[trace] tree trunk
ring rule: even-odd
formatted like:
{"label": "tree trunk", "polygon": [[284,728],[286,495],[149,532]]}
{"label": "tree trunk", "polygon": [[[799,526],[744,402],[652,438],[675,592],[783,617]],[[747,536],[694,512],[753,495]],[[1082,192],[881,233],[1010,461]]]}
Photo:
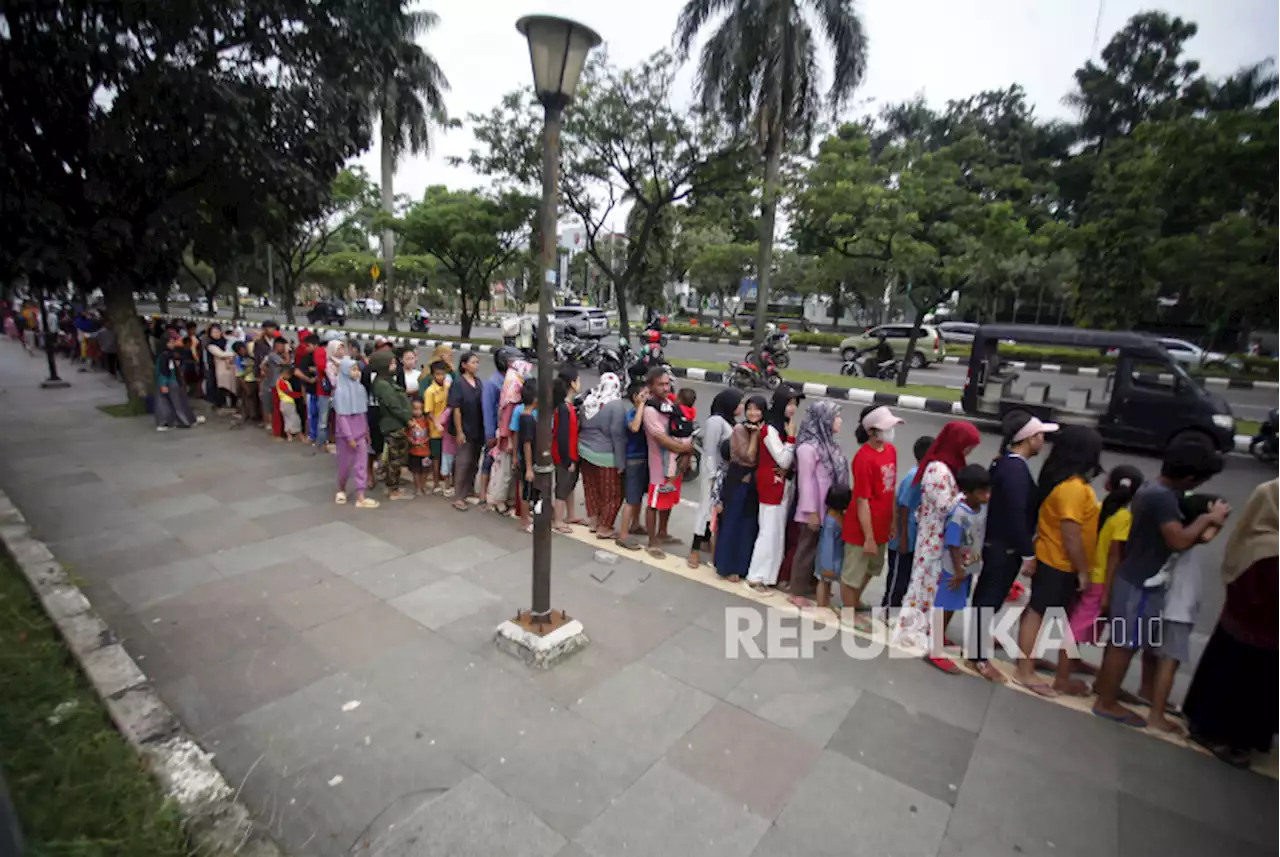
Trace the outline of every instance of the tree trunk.
{"label": "tree trunk", "polygon": [[[384,107],[381,117],[381,144],[380,148],[381,166],[381,208],[389,215],[393,213],[394,203],[393,183],[395,167],[395,156],[390,137],[387,132],[390,121],[389,111]],[[395,235],[393,230],[385,229],[381,241],[385,268],[384,279],[384,295],[386,299],[388,319],[388,332],[397,332],[397,299],[394,264],[395,248]]]}
{"label": "tree trunk", "polygon": [[165,287],[157,289],[157,296],[159,312],[163,315],[168,314],[169,289],[166,285]]}
{"label": "tree trunk", "polygon": [[470,337],[472,322],[472,316],[468,311],[465,293],[465,289],[461,289],[459,294],[460,302],[460,338],[465,341]]}
{"label": "tree trunk", "polygon": [[768,316],[768,303],[777,201],[780,181],[782,140],[781,133],[772,133],[770,137],[766,158],[764,183],[761,206],[759,253],[757,268],[757,288],[755,318],[753,334],[753,354],[760,355]]}
{"label": "tree trunk", "polygon": [[132,296],[133,288],[131,281],[122,279],[102,284],[106,311],[116,333],[119,357],[124,375],[127,394],[131,403],[143,400],[153,392],[155,375],[154,360],[146,335]]}
{"label": "tree trunk", "polygon": [[930,307],[917,307],[913,327],[897,381],[897,387],[906,387],[912,356],[915,351],[915,347],[920,335],[924,318]]}
{"label": "tree trunk", "polygon": [[282,276],[281,291],[282,291],[281,302],[284,308],[286,323],[295,324],[295,318],[294,310],[295,302],[295,283],[291,271],[285,271]]}
{"label": "tree trunk", "polygon": [[627,283],[619,280],[614,280],[615,292],[615,298],[618,308],[619,330],[620,341],[629,341],[629,321],[627,305]]}

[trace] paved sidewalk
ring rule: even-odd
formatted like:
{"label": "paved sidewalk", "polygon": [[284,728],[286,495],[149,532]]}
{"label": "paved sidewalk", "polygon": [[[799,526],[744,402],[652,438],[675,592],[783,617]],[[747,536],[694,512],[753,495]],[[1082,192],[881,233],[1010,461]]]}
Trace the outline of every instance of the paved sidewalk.
{"label": "paved sidewalk", "polygon": [[610,568],[593,562],[591,544],[556,538],[552,599],[586,624],[592,646],[549,673],[534,673],[492,649],[492,628],[529,599],[530,540],[512,524],[476,511],[460,515],[438,500],[418,500],[366,512],[332,504],[333,460],[221,422],[158,436],[147,419],[111,419],[94,406],[120,401],[120,388],[98,375],[70,374],[70,390],[40,391],[41,363],[7,346],[0,349],[0,403],[7,417],[0,453],[0,485],[73,574],[169,703],[285,849],[294,855],[560,855],[564,857],[854,855],[1256,855],[1276,853],[1277,783],[1026,695],[939,673],[916,661],[852,661],[832,642],[810,661],[727,660],[724,655],[725,608],[752,602],[626,559]]}

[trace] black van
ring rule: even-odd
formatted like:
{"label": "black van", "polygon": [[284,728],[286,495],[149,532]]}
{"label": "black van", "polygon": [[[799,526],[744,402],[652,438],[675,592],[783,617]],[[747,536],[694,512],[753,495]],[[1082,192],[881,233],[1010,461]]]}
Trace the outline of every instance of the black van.
{"label": "black van", "polygon": [[[1198,437],[1224,452],[1234,450],[1235,421],[1225,398],[1207,391],[1174,360],[1157,341],[1137,333],[1092,330],[1049,326],[992,324],[979,327],[974,337],[962,402],[963,411],[971,416],[1000,420],[1012,411],[1026,411],[1046,421],[1095,426],[1107,443],[1161,450],[1177,440]],[[1087,349],[1100,353],[1116,352],[1114,366],[1088,367],[1064,367],[1043,363],[1016,364],[1000,360],[1000,343]],[[1050,381],[1023,379],[1021,372],[1045,368],[1058,374]]]}

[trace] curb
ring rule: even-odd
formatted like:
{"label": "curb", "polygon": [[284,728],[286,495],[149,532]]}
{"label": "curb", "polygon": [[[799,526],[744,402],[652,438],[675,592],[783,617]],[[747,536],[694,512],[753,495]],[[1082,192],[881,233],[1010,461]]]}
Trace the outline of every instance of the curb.
{"label": "curb", "polygon": [[191,738],[114,634],[44,543],[33,538],[24,517],[4,492],[0,490],[0,538],[107,709],[115,725],[149,768],[165,795],[179,806],[195,853],[249,857],[282,857],[282,852],[257,826],[234,790],[212,763],[213,754],[207,753]]}

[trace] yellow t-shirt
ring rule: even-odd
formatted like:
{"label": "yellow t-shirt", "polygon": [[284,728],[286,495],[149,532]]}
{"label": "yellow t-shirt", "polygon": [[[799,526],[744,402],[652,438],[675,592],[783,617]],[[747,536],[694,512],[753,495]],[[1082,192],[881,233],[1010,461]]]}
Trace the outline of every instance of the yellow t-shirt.
{"label": "yellow t-shirt", "polygon": [[1100,509],[1100,505],[1093,489],[1079,477],[1072,477],[1054,488],[1039,509],[1036,545],[1036,556],[1039,561],[1061,571],[1071,572],[1072,566],[1063,542],[1061,527],[1062,521],[1073,521],[1080,525],[1085,557],[1090,558],[1095,556],[1097,539],[1097,525]]}
{"label": "yellow t-shirt", "polygon": [[423,395],[424,411],[430,418],[428,422],[431,438],[441,438],[442,430],[439,426],[437,420],[447,407],[448,386],[437,384],[433,381],[426,389]]}
{"label": "yellow t-shirt", "polygon": [[1132,521],[1132,514],[1128,508],[1121,508],[1111,515],[1102,526],[1098,534],[1096,550],[1091,569],[1090,582],[1097,584],[1105,583],[1108,557],[1112,543],[1116,541],[1128,542]]}

